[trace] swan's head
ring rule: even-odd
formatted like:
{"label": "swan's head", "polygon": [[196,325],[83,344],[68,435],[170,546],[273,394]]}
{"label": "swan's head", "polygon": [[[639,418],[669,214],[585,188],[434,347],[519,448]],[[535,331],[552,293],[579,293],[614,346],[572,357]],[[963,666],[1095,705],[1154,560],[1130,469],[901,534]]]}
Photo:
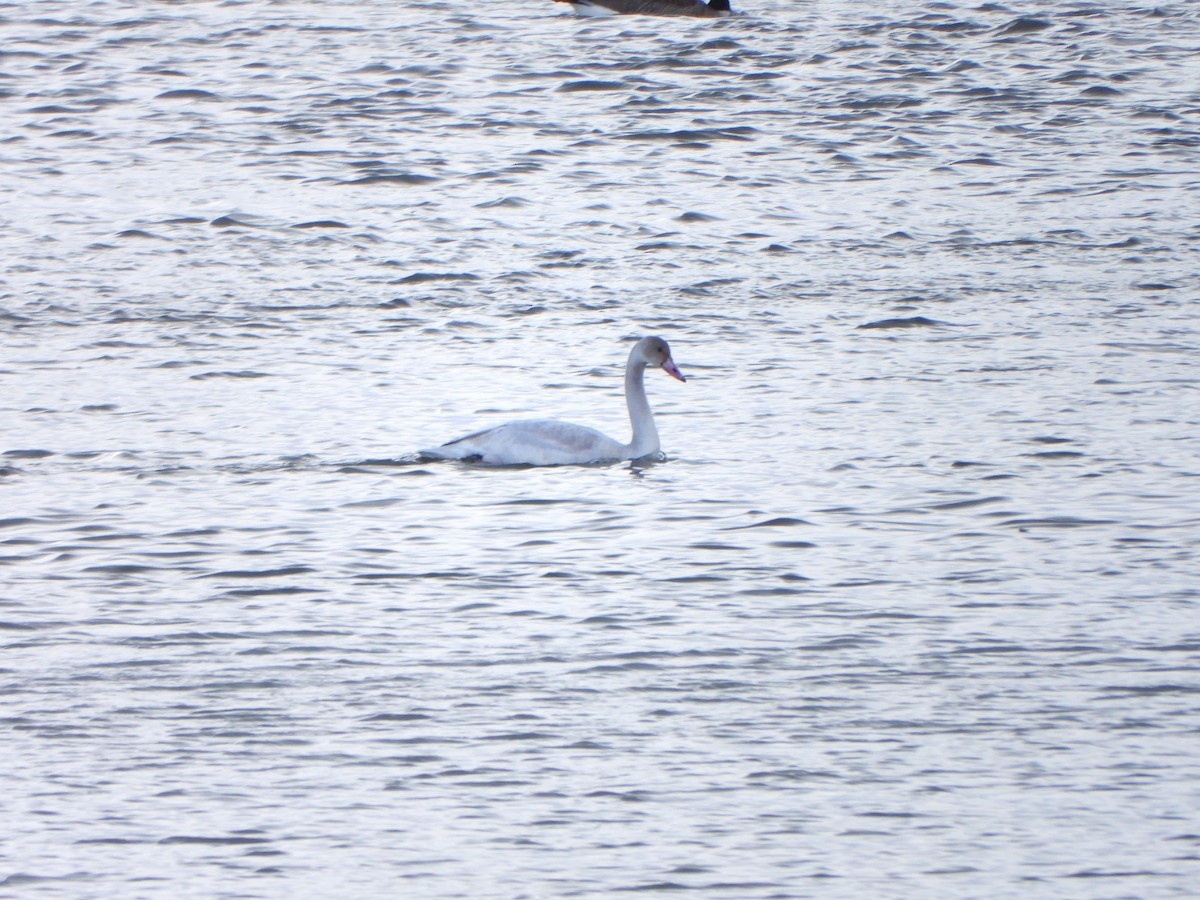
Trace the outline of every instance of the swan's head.
{"label": "swan's head", "polygon": [[682,382],[686,382],[686,378],[680,371],[672,358],[669,346],[666,341],[658,337],[646,337],[639,341],[633,352],[642,359],[647,365],[660,368],[668,374]]}

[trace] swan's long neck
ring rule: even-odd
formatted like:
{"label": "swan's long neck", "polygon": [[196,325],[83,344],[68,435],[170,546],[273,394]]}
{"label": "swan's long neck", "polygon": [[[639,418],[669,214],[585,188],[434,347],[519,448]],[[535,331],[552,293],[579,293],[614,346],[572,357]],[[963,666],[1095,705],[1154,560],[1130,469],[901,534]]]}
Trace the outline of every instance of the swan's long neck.
{"label": "swan's long neck", "polygon": [[632,352],[627,364],[625,379],[625,393],[632,429],[632,436],[630,447],[632,458],[636,459],[657,452],[660,448],[659,438],[645,391],[644,382],[645,361],[639,358],[635,359]]}

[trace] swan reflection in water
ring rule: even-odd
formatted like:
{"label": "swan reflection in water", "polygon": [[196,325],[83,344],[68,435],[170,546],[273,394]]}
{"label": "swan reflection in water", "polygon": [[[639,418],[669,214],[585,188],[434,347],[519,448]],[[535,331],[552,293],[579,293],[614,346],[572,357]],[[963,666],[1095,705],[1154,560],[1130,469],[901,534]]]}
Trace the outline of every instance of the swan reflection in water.
{"label": "swan reflection in water", "polygon": [[436,447],[420,451],[420,457],[427,459],[474,460],[490,465],[564,465],[640,459],[660,452],[660,440],[644,388],[644,372],[647,367],[658,368],[682,382],[686,380],[673,360],[669,346],[661,337],[643,337],[630,351],[625,371],[625,396],[632,428],[632,437],[628,443],[621,443],[590,427],[551,419],[519,420],[469,434]]}

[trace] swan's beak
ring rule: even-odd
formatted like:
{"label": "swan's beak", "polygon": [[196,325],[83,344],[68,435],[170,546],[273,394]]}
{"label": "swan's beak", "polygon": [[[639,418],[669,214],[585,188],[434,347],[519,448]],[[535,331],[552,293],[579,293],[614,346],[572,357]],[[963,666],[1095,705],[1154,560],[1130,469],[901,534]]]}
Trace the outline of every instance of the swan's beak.
{"label": "swan's beak", "polygon": [[686,382],[686,379],[672,359],[668,358],[662,365],[663,371],[682,382]]}

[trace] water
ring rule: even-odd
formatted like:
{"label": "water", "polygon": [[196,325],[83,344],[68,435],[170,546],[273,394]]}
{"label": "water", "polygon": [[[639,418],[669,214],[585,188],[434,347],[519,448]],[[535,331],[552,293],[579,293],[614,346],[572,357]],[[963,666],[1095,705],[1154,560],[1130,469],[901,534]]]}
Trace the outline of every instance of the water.
{"label": "water", "polygon": [[[1193,894],[1200,857],[1199,481],[1200,11],[1191,2],[998,4],[745,0],[734,20],[578,19],[541,0],[497,4],[40,1],[2,4],[0,238],[0,608],[5,766],[0,882],[4,896],[371,896],[536,898],[679,892],[716,897],[1167,897]],[[663,334],[689,381],[647,378],[667,459],[656,464],[504,470],[411,461],[415,449],[506,418],[563,416],[626,438],[620,374],[630,339]]]}

